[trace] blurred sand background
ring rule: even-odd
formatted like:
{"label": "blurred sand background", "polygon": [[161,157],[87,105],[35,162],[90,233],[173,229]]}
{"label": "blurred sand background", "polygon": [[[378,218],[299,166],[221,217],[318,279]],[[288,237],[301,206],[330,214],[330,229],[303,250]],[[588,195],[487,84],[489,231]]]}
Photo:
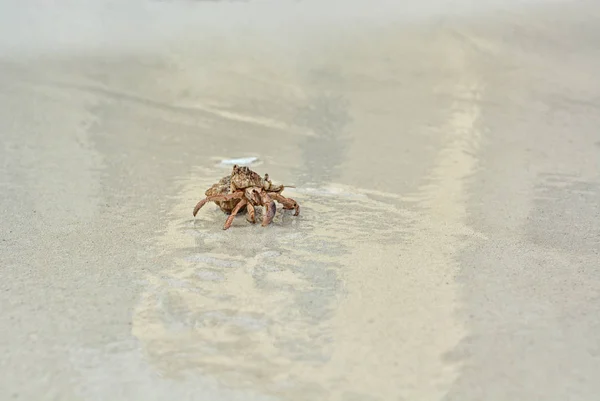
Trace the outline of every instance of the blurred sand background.
{"label": "blurred sand background", "polygon": [[[0,400],[444,400],[597,400],[600,386],[600,3],[592,1],[386,1],[372,2],[267,1],[231,2],[183,1],[12,1],[0,3],[0,374]],[[194,218],[190,212],[207,187],[230,170],[219,161],[236,157],[258,157],[252,168],[294,188],[285,191],[302,205],[300,217],[279,211],[271,227],[251,226],[240,216],[228,232],[221,229],[225,216],[211,203]]]}

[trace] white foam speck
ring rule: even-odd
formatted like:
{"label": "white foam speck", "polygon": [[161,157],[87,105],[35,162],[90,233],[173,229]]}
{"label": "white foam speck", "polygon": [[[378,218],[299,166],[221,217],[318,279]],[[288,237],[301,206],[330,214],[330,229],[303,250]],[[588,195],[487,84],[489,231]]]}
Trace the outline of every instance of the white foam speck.
{"label": "white foam speck", "polygon": [[243,165],[251,165],[255,164],[259,161],[258,157],[239,157],[241,158],[222,159],[219,164],[223,166]]}

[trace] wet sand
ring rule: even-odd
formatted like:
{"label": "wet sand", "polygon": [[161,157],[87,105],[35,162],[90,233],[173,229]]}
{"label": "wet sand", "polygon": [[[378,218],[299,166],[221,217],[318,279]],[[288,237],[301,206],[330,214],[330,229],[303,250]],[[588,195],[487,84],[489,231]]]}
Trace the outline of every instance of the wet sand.
{"label": "wet sand", "polygon": [[[293,3],[131,2],[121,5],[97,1],[94,6],[0,4],[0,208],[3,217],[0,223],[0,400],[445,400],[594,400],[600,392],[600,274],[600,79],[600,7],[592,2],[516,2],[482,5],[423,2],[408,8],[391,1],[372,7],[331,2],[327,7],[310,1]],[[240,216],[228,232],[221,229],[226,216],[210,203],[193,219],[191,211],[208,187],[231,169],[219,161],[237,157],[258,157],[252,168],[277,182],[296,186],[284,192],[301,203],[300,217],[279,210],[271,226],[250,225]]]}

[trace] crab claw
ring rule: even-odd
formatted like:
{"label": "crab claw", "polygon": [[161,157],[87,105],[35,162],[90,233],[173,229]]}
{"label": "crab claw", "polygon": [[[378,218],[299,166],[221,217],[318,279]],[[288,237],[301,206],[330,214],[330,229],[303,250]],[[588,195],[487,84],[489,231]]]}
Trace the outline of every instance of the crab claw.
{"label": "crab claw", "polygon": [[262,226],[264,227],[271,223],[276,213],[276,205],[275,203],[265,191],[262,195],[262,201],[266,208],[266,212],[263,218]]}
{"label": "crab claw", "polygon": [[255,187],[250,187],[252,188],[247,188],[245,192],[245,195],[249,202],[250,203],[254,205],[260,205],[261,203],[261,197],[260,190]]}

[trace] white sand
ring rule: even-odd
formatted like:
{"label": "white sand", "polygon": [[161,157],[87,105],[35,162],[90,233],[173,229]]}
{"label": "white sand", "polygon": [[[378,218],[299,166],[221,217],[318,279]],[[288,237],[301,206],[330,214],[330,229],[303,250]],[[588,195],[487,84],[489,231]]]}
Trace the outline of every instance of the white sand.
{"label": "white sand", "polygon": [[[113,2],[73,5],[37,1],[0,4],[0,307],[0,400],[446,400],[595,400],[600,392],[600,277],[598,273],[600,246],[600,5],[584,1],[461,3],[434,1],[405,5],[390,0],[369,6],[333,1],[324,6],[316,2]],[[301,217],[278,213],[271,227],[251,226],[240,216],[228,232],[221,229],[226,217],[211,203],[192,219],[191,210],[206,188],[232,168],[224,159],[252,159],[257,171],[296,188],[284,192],[301,203]]]}

